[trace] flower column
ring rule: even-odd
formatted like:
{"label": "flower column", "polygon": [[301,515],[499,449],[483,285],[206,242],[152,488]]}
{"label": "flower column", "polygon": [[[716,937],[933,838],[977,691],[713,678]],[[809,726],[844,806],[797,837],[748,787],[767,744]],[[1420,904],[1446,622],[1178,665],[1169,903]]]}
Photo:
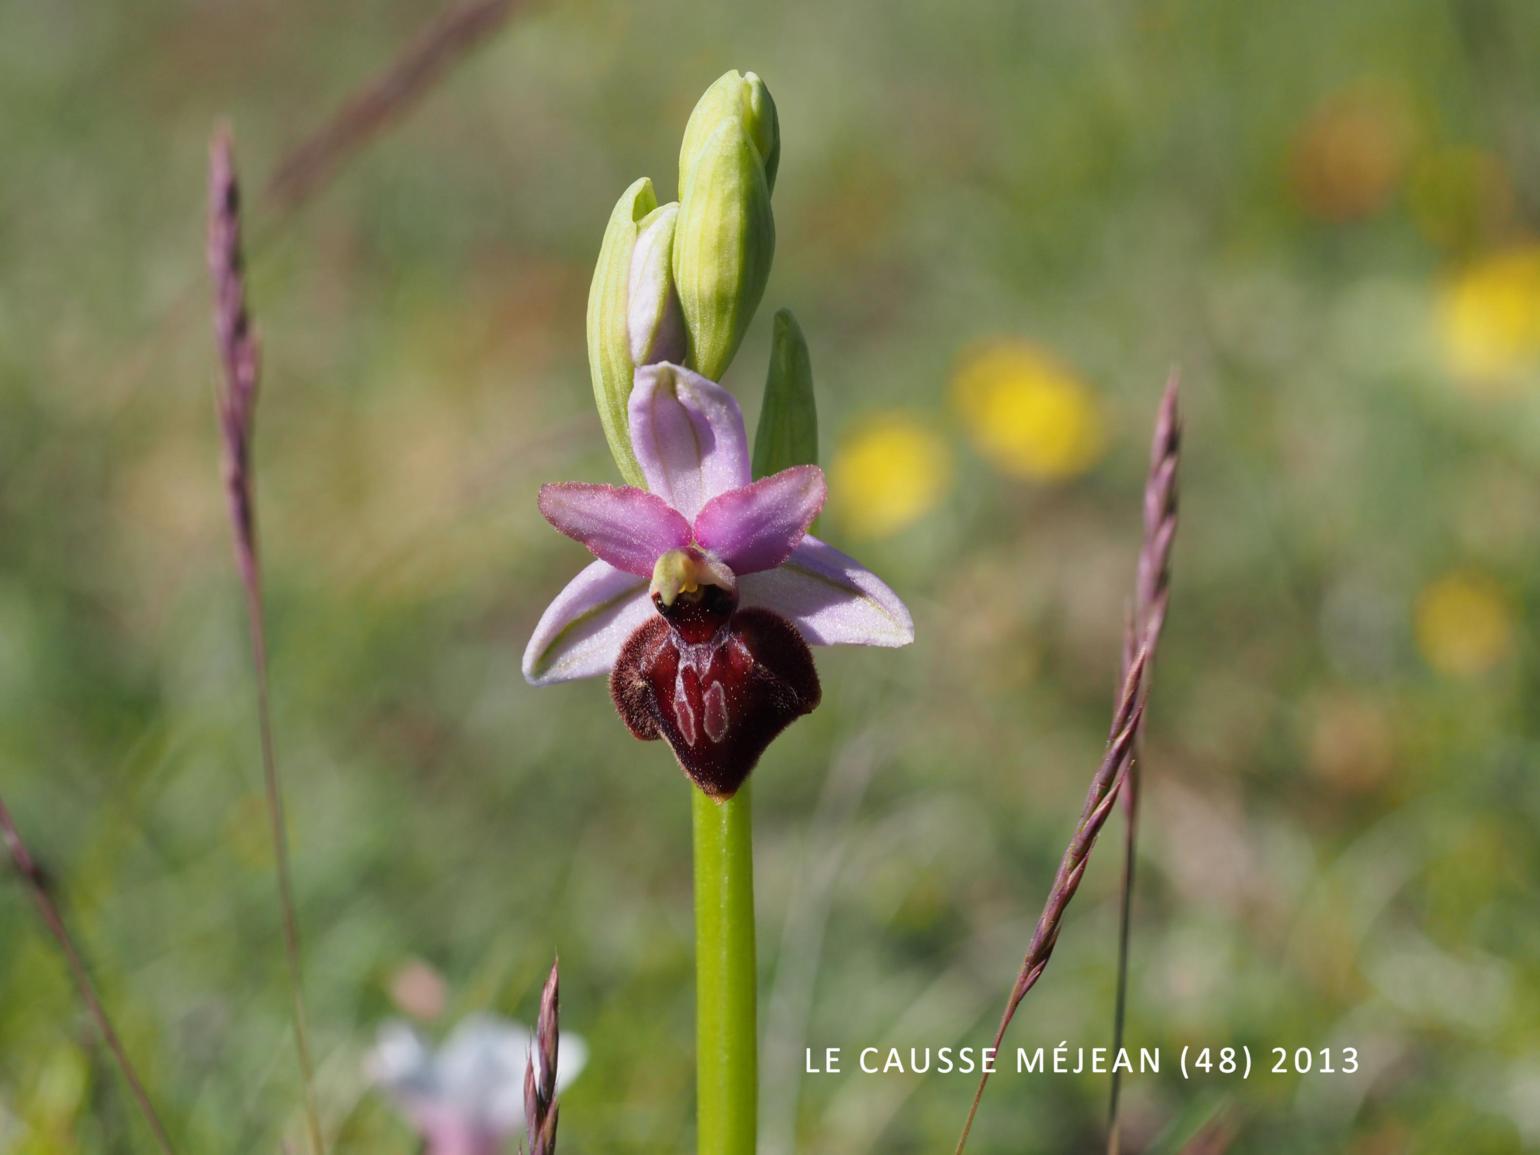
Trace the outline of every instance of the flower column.
{"label": "flower column", "polygon": [[702,1155],[751,1155],[756,1144],[756,982],[749,775],[772,739],[821,699],[809,644],[905,645],[913,639],[909,613],[889,588],[854,560],[807,534],[827,495],[816,458],[816,426],[808,354],[790,314],[778,315],[766,397],[751,470],[748,440],[738,402],[720,384],[763,295],[775,242],[769,199],[780,157],[775,106],[755,74],[727,73],[707,90],[689,119],[680,153],[680,202],[661,206],[645,177],[623,193],[608,223],[590,293],[587,342],[598,412],[625,486],[568,483],[543,486],[539,509],[555,528],[587,547],[595,558],[547,608],[524,654],[524,674],[535,685],[609,673],[613,703],[636,738],[666,740],[692,784],[697,951],[698,1147]]}

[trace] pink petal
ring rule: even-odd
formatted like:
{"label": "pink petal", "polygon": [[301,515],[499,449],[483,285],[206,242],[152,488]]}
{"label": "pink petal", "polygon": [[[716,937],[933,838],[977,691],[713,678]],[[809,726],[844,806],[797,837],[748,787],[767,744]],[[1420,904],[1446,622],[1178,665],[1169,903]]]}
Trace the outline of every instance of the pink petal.
{"label": "pink petal", "polygon": [[813,537],[807,535],[779,568],[747,576],[738,583],[742,606],[770,609],[791,621],[810,644],[829,645],[845,644],[897,647],[913,642],[913,622],[905,605],[887,585],[853,559]]}
{"label": "pink petal", "polygon": [[688,545],[692,537],[689,522],[658,496],[635,488],[583,483],[544,484],[539,493],[539,511],[557,530],[586,546],[595,556],[628,573],[650,577],[657,559],[665,552]]}
{"label": "pink petal", "polygon": [[648,592],[648,580],[616,569],[604,561],[593,562],[578,574],[545,610],[523,655],[523,674],[532,685],[543,685],[608,673],[628,636],[655,614]]}
{"label": "pink petal", "polygon": [[773,569],[790,556],[822,508],[827,494],[823,473],[817,466],[805,465],[791,468],[714,498],[698,513],[694,526],[696,542],[718,556],[739,575]]}
{"label": "pink petal", "polygon": [[751,478],[747,440],[742,413],[735,398],[722,387],[693,372],[673,364],[661,363],[637,368],[629,404],[629,421],[633,448],[650,490],[691,520],[712,497],[747,484]]}

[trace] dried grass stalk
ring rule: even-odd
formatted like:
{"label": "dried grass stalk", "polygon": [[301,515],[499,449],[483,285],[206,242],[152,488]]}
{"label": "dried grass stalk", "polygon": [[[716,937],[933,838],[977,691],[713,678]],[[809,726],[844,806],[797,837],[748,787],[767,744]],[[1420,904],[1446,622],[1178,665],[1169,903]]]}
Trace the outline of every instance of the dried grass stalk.
{"label": "dried grass stalk", "polygon": [[[1144,532],[1136,574],[1136,588],[1125,647],[1125,669],[1137,644],[1153,652],[1161,636],[1169,603],[1172,549],[1178,522],[1178,474],[1180,454],[1179,377],[1174,370],[1169,378],[1157,416],[1151,450],[1150,468],[1144,495]],[[1120,897],[1118,972],[1114,1013],[1113,1054],[1117,1054],[1123,1044],[1126,1016],[1132,913],[1143,758],[1138,742],[1123,790],[1125,821],[1124,858]],[[1122,1143],[1118,1117],[1122,1071],[1114,1069],[1110,1080],[1107,1155],[1119,1155]],[[1145,694],[1150,679],[1147,670]]]}
{"label": "dried grass stalk", "polygon": [[[1064,913],[1078,889],[1095,842],[1133,770],[1147,692],[1147,672],[1160,637],[1169,598],[1170,552],[1176,526],[1175,482],[1179,433],[1176,380],[1169,381],[1156,423],[1154,463],[1144,497],[1145,531],[1136,579],[1134,611],[1124,647],[1123,671],[1106,753],[1093,778],[1077,827],[1064,853],[991,1045],[997,1050],[1022,1000],[1037,982],[1049,962],[1061,930]],[[988,1081],[988,1074],[982,1074],[953,1155],[962,1155]]]}
{"label": "dried grass stalk", "polygon": [[556,1101],[556,1078],[558,1065],[559,1037],[558,1025],[559,1011],[559,959],[553,963],[542,993],[534,1043],[526,1068],[524,1088],[526,1124],[530,1155],[555,1155],[558,1121],[558,1105]]}
{"label": "dried grass stalk", "polygon": [[224,449],[224,477],[234,535],[236,557],[245,596],[257,701],[258,721],[267,810],[274,853],[294,1033],[312,1154],[319,1155],[324,1151],[303,997],[299,932],[294,902],[282,791],[277,769],[269,702],[269,678],[256,522],[252,451],[255,410],[260,372],[260,355],[247,304],[241,237],[241,200],[229,130],[220,129],[210,145],[207,259],[213,288],[215,337],[223,368],[222,386],[216,395]]}

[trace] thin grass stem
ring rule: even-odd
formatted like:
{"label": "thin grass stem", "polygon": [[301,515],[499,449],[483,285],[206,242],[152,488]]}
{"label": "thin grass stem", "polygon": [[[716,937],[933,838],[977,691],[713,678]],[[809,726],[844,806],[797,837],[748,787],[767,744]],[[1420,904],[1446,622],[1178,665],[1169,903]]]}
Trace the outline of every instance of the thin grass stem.
{"label": "thin grass stem", "polygon": [[[1021,1002],[1041,977],[1056,946],[1067,907],[1077,892],[1095,842],[1110,813],[1131,760],[1134,740],[1143,717],[1142,684],[1148,654],[1142,650],[1134,659],[1123,682],[1114,717],[1113,737],[1092,781],[1082,817],[1064,852],[1047,900],[1036,925],[1016,981],[1009,996],[991,1046],[998,1050]],[[981,1077],[953,1155],[962,1155],[989,1080],[987,1071]]]}
{"label": "thin grass stem", "polygon": [[0,832],[17,871],[30,892],[44,922],[64,957],[78,993],[97,1029],[107,1046],[160,1150],[166,1155],[174,1155],[174,1150],[168,1134],[98,994],[82,956],[52,896],[42,871],[30,853],[4,802],[0,799]]}

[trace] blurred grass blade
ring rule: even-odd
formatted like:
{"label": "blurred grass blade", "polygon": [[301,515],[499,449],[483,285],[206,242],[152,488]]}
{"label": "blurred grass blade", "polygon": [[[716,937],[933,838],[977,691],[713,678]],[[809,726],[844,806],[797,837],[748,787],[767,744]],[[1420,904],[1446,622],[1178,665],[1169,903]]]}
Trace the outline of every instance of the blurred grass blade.
{"label": "blurred grass blade", "polygon": [[17,871],[30,892],[41,916],[64,956],[79,995],[113,1057],[160,1149],[166,1155],[174,1155],[174,1150],[165,1128],[100,999],[81,955],[49,891],[44,873],[30,853],[4,802],[0,799],[0,831]]}
{"label": "blurred grass blade", "polygon": [[1173,1119],[1150,1144],[1143,1155],[1219,1155],[1234,1137],[1234,1126],[1228,1121],[1233,1100],[1227,1095],[1205,1095],[1194,1100]]}
{"label": "blurred grass blade", "polygon": [[804,335],[790,310],[782,309],[775,314],[771,355],[762,408],[756,432],[753,456],[754,477],[764,477],[795,465],[816,464],[818,457],[818,437],[816,405],[809,351]]}
{"label": "blurred grass blade", "polygon": [[326,123],[283,157],[266,187],[266,195],[284,211],[295,209],[323,186],[360,147],[427,94],[438,79],[501,26],[515,6],[517,0],[478,0],[447,12],[432,23],[366,87],[356,94]]}

